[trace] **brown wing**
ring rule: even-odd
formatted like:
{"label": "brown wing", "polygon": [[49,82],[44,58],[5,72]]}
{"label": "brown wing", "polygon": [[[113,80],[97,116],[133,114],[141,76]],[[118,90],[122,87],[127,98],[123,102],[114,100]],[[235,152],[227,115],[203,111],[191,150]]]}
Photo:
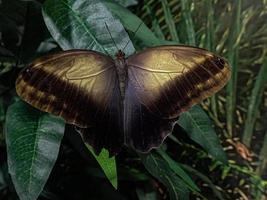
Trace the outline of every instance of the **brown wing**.
{"label": "brown wing", "polygon": [[131,56],[127,59],[129,79],[130,83],[134,86],[136,93],[141,103],[154,113],[164,118],[173,118],[178,117],[179,114],[189,108],[193,105],[210,96],[222,88],[227,82],[230,76],[230,69],[228,63],[222,58],[214,54],[203,49],[185,46],[162,46],[151,48]]}
{"label": "brown wing", "polygon": [[165,137],[172,131],[173,125],[181,112],[185,111],[193,105],[210,96],[222,88],[226,83],[230,76],[230,71],[228,63],[222,58],[214,54],[203,49],[185,46],[162,46],[158,47],[150,48],[131,56],[127,59],[128,69],[128,91],[126,91],[126,106],[127,114],[125,118],[125,123],[128,131],[127,136],[129,144],[142,151],[148,151],[152,148],[160,145]]}
{"label": "brown wing", "polygon": [[78,126],[85,139],[92,145],[99,149],[104,148],[111,149],[116,145],[121,145],[116,142],[123,140],[123,134],[120,129],[121,118],[118,81],[117,80],[113,60],[109,57],[94,51],[76,50],[66,51],[37,59],[21,72],[16,82],[16,89],[19,96],[24,100],[33,106],[43,111],[50,113],[54,115],[63,117],[67,123]]}

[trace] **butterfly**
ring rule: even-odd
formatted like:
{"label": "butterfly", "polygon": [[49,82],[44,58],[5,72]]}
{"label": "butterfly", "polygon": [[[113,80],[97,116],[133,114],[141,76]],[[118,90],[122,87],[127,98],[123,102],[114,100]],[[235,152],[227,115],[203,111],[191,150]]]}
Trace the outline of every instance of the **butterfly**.
{"label": "butterfly", "polygon": [[88,143],[99,153],[102,148],[108,149],[111,155],[117,154],[121,149],[123,145],[129,146],[140,152],[148,152],[153,148],[158,147],[171,132],[180,114],[199,102],[217,92],[226,84],[230,77],[230,67],[225,59],[204,49],[187,46],[159,46],[149,48],[128,57],[119,49],[115,59],[99,52],[88,50],[69,50],[42,57],[29,64],[19,75],[16,82],[16,92],[25,101],[34,107],[65,119],[66,123],[74,125],[84,141]]}

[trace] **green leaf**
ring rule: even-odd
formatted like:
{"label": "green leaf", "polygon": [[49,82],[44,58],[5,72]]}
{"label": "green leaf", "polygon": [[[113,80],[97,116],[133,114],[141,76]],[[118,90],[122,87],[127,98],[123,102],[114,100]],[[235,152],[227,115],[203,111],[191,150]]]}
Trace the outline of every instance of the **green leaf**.
{"label": "green leaf", "polygon": [[189,198],[189,191],[185,185],[183,180],[182,180],[177,176],[166,162],[159,157],[156,153],[152,152],[152,153],[145,155],[140,155],[140,156],[145,167],[151,175],[152,175],[165,185],[168,190],[169,194],[171,200],[178,200],[176,199],[188,200]]}
{"label": "green leaf", "polygon": [[29,106],[28,104],[18,101],[11,105],[8,109],[6,117],[5,131],[7,148],[9,173],[10,174],[16,190],[21,200],[36,200],[42,190],[57,159],[60,143],[64,133],[64,124],[63,120],[43,113]]}
{"label": "green leaf", "polygon": [[207,115],[200,106],[194,106],[188,111],[183,113],[180,117],[178,121],[178,123],[188,134],[191,139],[199,144],[212,156],[216,159],[224,163],[225,164],[227,163],[227,159],[225,154],[220,144],[218,136],[217,136],[215,131],[212,126],[212,124],[208,116]]}
{"label": "green leaf", "polygon": [[221,193],[208,177],[203,174],[197,170],[187,165],[182,164],[182,167],[189,172],[189,173],[194,175],[198,177],[203,181],[207,183],[213,192],[216,197],[220,200],[224,200],[224,199]]}
{"label": "green leaf", "polygon": [[256,79],[250,98],[247,115],[244,131],[242,138],[243,143],[249,147],[250,147],[251,142],[253,134],[253,131],[259,110],[260,103],[263,101],[262,97],[264,93],[264,90],[266,87],[265,83],[267,83],[267,58],[265,58]]}
{"label": "green leaf", "polygon": [[101,167],[104,173],[108,179],[115,189],[117,189],[118,181],[117,175],[116,164],[115,157],[109,157],[109,153],[106,149],[102,149],[102,151],[98,154],[100,155],[96,155],[93,150],[91,146],[87,144],[86,145],[87,147],[94,156],[97,161]]}
{"label": "green leaf", "polygon": [[132,13],[127,9],[121,6],[120,5],[109,0],[105,1],[104,2],[104,3],[111,13],[119,19],[125,28],[131,32],[135,33],[134,37],[140,40],[147,46],[153,46],[162,44],[163,41],[159,40],[154,34],[144,23],[141,19]]}
{"label": "green leaf", "polygon": [[192,179],[188,175],[179,165],[177,162],[176,162],[171,158],[169,156],[166,152],[160,149],[157,150],[157,151],[161,156],[168,164],[171,169],[185,182],[192,191],[199,192],[200,190],[196,185]]}
{"label": "green leaf", "polygon": [[[118,51],[117,47],[122,50],[130,39],[127,33],[123,27],[119,19],[113,16],[104,4],[104,1],[96,0],[47,0],[43,7],[43,14],[46,25],[52,36],[62,49],[66,50],[69,49],[89,49],[105,53],[112,56]],[[124,50],[127,56],[134,52],[134,48],[131,41]]]}
{"label": "green leaf", "polygon": [[188,44],[191,45],[195,46],[196,44],[196,40],[195,42],[196,35],[195,33],[193,20],[191,14],[190,8],[190,4],[191,2],[187,0],[181,0],[182,13],[183,19],[184,22],[186,26],[186,30],[188,39]]}
{"label": "green leaf", "polygon": [[236,5],[236,10],[233,11],[234,15],[232,18],[232,24],[230,28],[230,34],[228,37],[228,53],[227,57],[230,64],[231,67],[232,65],[231,72],[231,77],[226,87],[226,119],[227,123],[226,123],[229,136],[230,137],[232,137],[234,133],[236,105],[237,95],[237,89],[238,71],[238,67],[240,39],[243,34],[242,30],[241,32],[241,27],[243,18],[241,14],[242,14],[242,0],[236,0],[238,1],[234,1],[235,7]]}
{"label": "green leaf", "polygon": [[151,21],[152,25],[152,30],[154,30],[155,35],[159,38],[163,40],[165,40],[166,39],[162,29],[161,28],[159,21],[156,16],[156,14],[151,7],[145,4],[144,7],[148,17],[149,17],[149,21]]}
{"label": "green leaf", "polygon": [[162,5],[165,18],[166,22],[167,27],[168,26],[170,34],[172,38],[172,40],[178,43],[180,43],[180,41],[177,30],[175,22],[173,15],[172,17],[171,9],[168,4],[168,1],[166,0],[160,0],[160,1]]}

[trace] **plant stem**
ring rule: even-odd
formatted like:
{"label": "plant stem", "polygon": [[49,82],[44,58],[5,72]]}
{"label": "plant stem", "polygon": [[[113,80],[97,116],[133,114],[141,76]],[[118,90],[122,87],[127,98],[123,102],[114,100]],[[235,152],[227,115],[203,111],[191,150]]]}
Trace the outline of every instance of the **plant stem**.
{"label": "plant stem", "polygon": [[239,49],[239,44],[237,41],[241,28],[241,10],[242,0],[238,0],[233,4],[236,4],[236,13],[234,22],[232,25],[231,29],[231,34],[228,42],[228,60],[232,67],[232,75],[230,80],[227,86],[227,100],[226,104],[227,106],[226,110],[227,116],[227,130],[230,138],[231,137],[232,137],[234,133],[234,121],[236,105],[237,80],[237,77],[238,73],[237,68]]}
{"label": "plant stem", "polygon": [[254,127],[257,117],[257,115],[259,111],[259,106],[262,100],[262,97],[264,92],[265,84],[267,81],[267,58],[264,59],[263,64],[257,76],[256,80],[250,99],[247,116],[245,124],[244,133],[243,132],[242,142],[248,147],[250,147],[251,141],[253,135],[253,131]]}

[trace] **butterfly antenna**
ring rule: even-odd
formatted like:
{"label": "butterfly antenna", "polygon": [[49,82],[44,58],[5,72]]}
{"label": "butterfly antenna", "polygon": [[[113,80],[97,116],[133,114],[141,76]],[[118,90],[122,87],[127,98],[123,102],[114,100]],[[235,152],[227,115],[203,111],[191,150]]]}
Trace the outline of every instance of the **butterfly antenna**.
{"label": "butterfly antenna", "polygon": [[112,36],[107,24],[106,23],[105,21],[105,25],[107,29],[112,40],[117,49],[118,52],[119,50],[119,49],[116,43],[115,42],[114,38]]}
{"label": "butterfly antenna", "polygon": [[[141,22],[134,32],[134,38],[136,34],[143,23],[144,22]],[[131,40],[128,40],[127,44],[126,44],[122,50],[123,51],[124,51],[126,47],[127,47]]]}

